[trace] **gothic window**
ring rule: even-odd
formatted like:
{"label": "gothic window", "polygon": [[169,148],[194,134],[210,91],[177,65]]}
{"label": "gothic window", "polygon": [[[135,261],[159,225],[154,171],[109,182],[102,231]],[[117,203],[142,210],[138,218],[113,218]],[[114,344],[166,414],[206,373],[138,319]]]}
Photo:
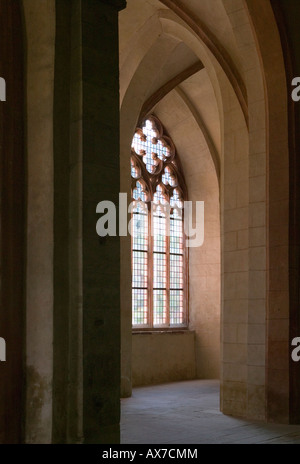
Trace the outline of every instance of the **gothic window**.
{"label": "gothic window", "polygon": [[132,218],[131,222],[132,248],[132,324],[134,329],[165,329],[187,326],[187,311],[186,254],[183,222],[184,202],[187,198],[186,188],[179,159],[173,142],[164,132],[163,126],[155,116],[150,116],[144,122],[141,127],[137,128],[132,142],[131,159],[132,199]]}

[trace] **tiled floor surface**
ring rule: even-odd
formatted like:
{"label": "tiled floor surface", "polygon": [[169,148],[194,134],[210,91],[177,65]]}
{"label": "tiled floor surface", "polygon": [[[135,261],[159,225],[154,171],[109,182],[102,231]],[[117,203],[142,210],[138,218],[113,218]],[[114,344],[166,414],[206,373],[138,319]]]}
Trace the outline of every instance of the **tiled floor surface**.
{"label": "tiled floor surface", "polygon": [[239,419],[223,415],[219,410],[219,381],[197,380],[192,381],[137,388],[133,392],[133,397],[122,400],[121,437],[121,444],[251,444],[265,443],[272,444],[300,444],[300,425],[268,424]]}

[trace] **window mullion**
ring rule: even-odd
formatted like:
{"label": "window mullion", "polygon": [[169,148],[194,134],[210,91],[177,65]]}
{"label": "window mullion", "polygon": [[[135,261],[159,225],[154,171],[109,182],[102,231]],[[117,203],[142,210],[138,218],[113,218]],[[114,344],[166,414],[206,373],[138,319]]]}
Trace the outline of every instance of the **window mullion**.
{"label": "window mullion", "polygon": [[[167,308],[166,315],[166,323],[169,328],[170,324],[170,233],[166,233],[166,285],[166,310]],[[169,228],[167,221],[171,219],[166,217],[166,232],[167,232],[168,226]]]}
{"label": "window mullion", "polygon": [[153,323],[154,319],[153,314],[153,268],[154,270],[153,261],[153,243],[152,228],[152,224],[151,209],[149,209],[148,214],[148,312],[149,324],[152,329],[154,325]]}
{"label": "window mullion", "polygon": [[183,321],[185,325],[188,325],[189,318],[188,309],[189,305],[188,304],[189,293],[188,291],[189,287],[188,280],[189,276],[188,261],[188,251],[186,245],[186,237],[184,231],[184,212],[183,210],[182,219],[182,226],[183,248],[183,303],[184,321]]}

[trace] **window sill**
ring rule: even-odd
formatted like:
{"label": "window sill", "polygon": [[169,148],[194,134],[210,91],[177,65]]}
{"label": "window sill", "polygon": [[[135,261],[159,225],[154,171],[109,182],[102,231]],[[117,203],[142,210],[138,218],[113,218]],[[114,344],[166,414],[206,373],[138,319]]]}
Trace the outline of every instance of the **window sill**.
{"label": "window sill", "polygon": [[134,330],[132,331],[132,335],[153,335],[158,334],[162,335],[169,334],[177,334],[194,333],[194,330],[191,330],[187,328],[175,328],[163,329],[159,328],[161,329],[146,329],[142,330],[140,329]]}

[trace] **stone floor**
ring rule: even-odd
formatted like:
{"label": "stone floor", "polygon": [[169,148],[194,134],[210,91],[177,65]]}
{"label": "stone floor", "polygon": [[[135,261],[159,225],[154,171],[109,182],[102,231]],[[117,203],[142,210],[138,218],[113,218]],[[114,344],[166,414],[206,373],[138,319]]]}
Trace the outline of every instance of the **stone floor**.
{"label": "stone floor", "polygon": [[268,424],[239,419],[223,415],[219,410],[219,381],[197,380],[192,381],[137,388],[133,392],[133,397],[122,400],[121,437],[121,444],[265,444],[300,444],[300,426],[288,425]]}

